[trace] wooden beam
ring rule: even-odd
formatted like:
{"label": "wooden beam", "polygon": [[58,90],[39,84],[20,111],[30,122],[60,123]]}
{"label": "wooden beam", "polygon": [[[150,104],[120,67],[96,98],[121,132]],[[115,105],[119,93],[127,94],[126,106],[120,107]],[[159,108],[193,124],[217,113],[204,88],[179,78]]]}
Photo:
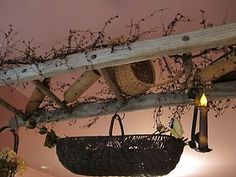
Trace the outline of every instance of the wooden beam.
{"label": "wooden beam", "polygon": [[[25,113],[28,114],[33,114],[36,110],[37,112],[37,110],[43,101],[46,95],[40,90],[36,87],[35,88],[33,92],[30,97],[25,109]],[[42,81],[44,82],[42,83],[47,84],[46,86],[48,86],[49,81],[51,80],[48,78],[47,78]]]}
{"label": "wooden beam", "polygon": [[191,53],[187,53],[183,54],[183,63],[185,78],[186,79],[185,86],[186,90],[189,90],[193,85],[193,81],[194,75],[193,70],[193,66]]}
{"label": "wooden beam", "polygon": [[158,57],[190,52],[190,51],[195,50],[217,47],[236,43],[236,23],[201,30],[177,35],[163,37],[156,39],[138,42],[129,45],[132,50],[115,50],[112,54],[110,49],[104,49],[90,52],[85,55],[84,53],[78,53],[65,57],[65,59],[56,59],[42,63],[23,66],[5,71],[0,71],[0,85],[4,85],[24,81],[35,80],[48,77],[51,77],[55,75],[70,72],[73,70],[84,69],[99,69],[118,65],[131,63],[146,60],[153,59],[153,57]]}
{"label": "wooden beam", "polygon": [[115,95],[115,96],[119,102],[120,101],[122,103],[126,102],[125,101],[125,99],[122,95],[119,88],[114,80],[113,75],[110,70],[110,68],[102,68],[104,69],[100,69],[99,71],[109,87],[111,89]]}
{"label": "wooden beam", "polygon": [[[112,101],[106,104],[102,103],[97,103],[81,104],[73,108],[71,112],[63,110],[46,111],[40,112],[35,117],[31,117],[42,123],[51,122],[56,120],[58,121],[72,119],[77,119],[99,116],[114,114],[121,105],[120,101]],[[176,91],[175,93],[171,92],[164,93],[150,94],[127,100],[127,104],[120,109],[119,112],[128,112],[133,111],[150,109],[155,107],[163,106],[161,107],[168,106],[178,105],[185,104],[193,104],[193,100],[190,100],[187,96],[184,90],[182,91]],[[209,101],[214,100],[228,98],[232,98],[236,97],[236,81],[232,81],[234,82],[222,83],[213,85],[212,89],[206,91],[207,96]],[[14,121],[10,121],[13,123],[14,125]]]}
{"label": "wooden beam", "polygon": [[46,88],[46,85],[42,82],[38,80],[37,80],[33,81],[33,82],[41,92],[49,97],[49,99],[50,99],[56,103],[60,108],[66,109],[68,108],[65,103],[63,103],[55,94],[54,96],[54,92],[53,94],[47,86]]}
{"label": "wooden beam", "polygon": [[45,94],[40,91],[36,86],[26,106],[25,111],[26,114],[33,114],[36,110],[37,112],[37,110],[43,101],[45,97]]}
{"label": "wooden beam", "polygon": [[72,102],[76,100],[78,98],[91,86],[100,78],[100,76],[98,72],[93,70],[89,70],[91,71],[85,71],[70,87],[66,90],[64,94],[64,98],[66,102]]}
{"label": "wooden beam", "polygon": [[[18,128],[18,126],[23,126],[24,124],[23,119],[24,121],[24,115],[22,111],[20,110],[19,110],[4,100],[0,98],[0,106],[1,106],[9,111],[15,115],[15,117],[13,118],[11,118],[11,122],[13,122],[15,128]],[[18,121],[20,121],[20,125],[18,122]],[[17,117],[17,121],[16,120]]]}
{"label": "wooden beam", "polygon": [[206,67],[204,68],[199,72],[197,77],[198,77],[203,81],[208,82],[206,81],[211,81],[232,71],[236,70],[236,56],[230,56],[232,57],[223,58],[214,62]]}
{"label": "wooden beam", "polygon": [[16,108],[4,100],[0,98],[0,106],[1,106],[11,112],[15,114],[18,114],[22,112]]}

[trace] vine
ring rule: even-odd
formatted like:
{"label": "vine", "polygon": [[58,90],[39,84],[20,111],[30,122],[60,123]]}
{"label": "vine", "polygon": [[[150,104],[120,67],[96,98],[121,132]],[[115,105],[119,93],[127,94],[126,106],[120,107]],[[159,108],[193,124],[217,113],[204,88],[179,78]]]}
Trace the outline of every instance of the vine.
{"label": "vine", "polygon": [[[59,66],[61,62],[67,62],[67,56],[76,53],[82,53],[87,56],[88,52],[94,51],[105,48],[110,48],[112,53],[118,50],[133,50],[130,44],[143,39],[152,33],[161,33],[162,36],[167,36],[173,34],[176,28],[183,23],[191,23],[191,18],[179,13],[175,15],[173,19],[166,25],[162,21],[161,27],[157,25],[147,30],[141,29],[144,22],[152,18],[155,15],[161,13],[168,8],[156,10],[149,15],[136,21],[132,18],[129,24],[125,26],[128,32],[120,36],[113,37],[108,34],[107,27],[120,17],[117,15],[108,19],[104,24],[101,30],[95,31],[88,30],[70,29],[68,33],[67,39],[58,42],[47,51],[45,53],[39,52],[43,45],[33,45],[33,40],[26,41],[26,40],[21,41],[16,39],[19,33],[14,30],[13,25],[9,25],[9,29],[7,32],[1,31],[0,36],[0,70],[5,71],[18,66],[27,65],[35,65],[38,73],[41,73],[37,64],[56,59],[60,59],[55,65],[55,67]],[[144,94],[155,93],[160,93],[171,92],[175,90],[186,89],[185,83],[186,79],[181,75],[178,79],[174,79],[179,73],[183,73],[184,67],[184,59],[187,54],[181,54],[155,58],[153,61],[158,69],[157,75],[161,78],[159,80],[172,79],[175,81],[164,87],[156,88]],[[203,68],[207,66],[211,63],[231,55],[235,55],[236,51],[235,45],[229,45],[219,48],[210,48],[188,54],[191,58],[192,70],[194,76]],[[102,88],[100,92],[81,97],[73,103],[68,103],[70,110],[79,104],[98,102],[101,103],[100,113],[102,113],[108,103],[115,100],[115,96],[102,79],[96,83]],[[36,126],[35,120],[30,119],[31,115],[27,115],[26,124],[28,128],[38,128],[40,134],[47,134],[47,141],[51,139],[55,140],[57,136],[53,130],[50,131],[43,125]],[[213,101],[210,105],[211,110],[216,111],[216,117],[219,117],[231,104],[232,110],[236,108],[231,99],[227,99],[224,103],[221,101]],[[182,105],[175,107],[168,107],[170,114],[169,119],[174,117],[180,119],[186,112],[190,110],[190,105]],[[153,114],[154,126],[158,131],[163,131],[162,122],[160,118],[163,114],[163,107],[156,107]],[[37,114],[51,110],[59,109],[50,99],[46,97],[38,110],[35,114]],[[63,93],[71,84],[66,81],[56,81],[56,84],[50,84],[50,90]],[[206,20],[205,10],[200,11],[202,19],[199,23],[202,28],[209,28],[214,25]],[[85,125],[81,127],[91,127],[99,118],[99,114]],[[193,83],[198,86],[208,87],[208,83],[200,83],[196,77]],[[28,82],[21,83],[23,88],[27,87]],[[68,124],[71,126],[77,122],[71,120]],[[53,147],[53,144],[45,142],[46,146]],[[73,70],[73,66],[67,65],[69,70]],[[89,57],[87,57],[88,63],[91,63]],[[92,63],[90,68],[93,68]]]}

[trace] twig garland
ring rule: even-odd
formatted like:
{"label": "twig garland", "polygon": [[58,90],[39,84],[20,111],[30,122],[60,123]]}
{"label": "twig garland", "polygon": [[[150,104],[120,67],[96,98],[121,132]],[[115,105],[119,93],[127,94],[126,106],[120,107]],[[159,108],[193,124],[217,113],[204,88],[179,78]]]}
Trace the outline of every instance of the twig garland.
{"label": "twig garland", "polygon": [[[167,8],[155,10],[149,15],[136,21],[133,19],[130,20],[130,24],[125,26],[128,30],[128,33],[120,36],[112,37],[107,32],[107,27],[112,24],[114,20],[116,20],[120,17],[117,15],[108,19],[100,30],[96,31],[86,30],[70,29],[66,40],[59,41],[46,52],[43,54],[38,54],[43,44],[37,45],[33,45],[33,40],[25,41],[15,40],[19,33],[15,32],[12,25],[9,26],[8,32],[0,31],[0,70],[6,70],[20,65],[33,64],[36,66],[38,74],[42,72],[37,67],[39,63],[52,60],[56,58],[60,58],[62,62],[67,61],[66,56],[75,53],[83,53],[87,55],[89,51],[93,51],[104,48],[110,48],[112,53],[113,51],[122,49],[120,48],[131,50],[130,44],[142,39],[151,33],[161,32],[162,27],[162,35],[167,36],[173,34],[178,25],[191,22],[191,19],[179,13],[166,25],[162,22],[161,27],[157,25],[145,30],[142,29],[142,24],[146,21],[150,19],[155,15],[169,9]],[[179,72],[183,72],[183,62],[184,54],[163,57],[158,60],[153,60],[159,69],[158,72],[160,79],[173,79],[172,83],[164,87],[159,88],[151,91],[163,93],[167,91],[172,91],[178,89],[184,89],[183,85],[186,80],[182,77],[175,79]],[[213,48],[207,49],[197,52],[191,53],[193,70],[193,75],[211,63],[223,57],[226,58],[234,53],[235,56],[235,45],[231,45],[220,48]],[[105,109],[107,103],[116,97],[101,79],[97,82],[103,89],[100,91],[91,95],[81,97],[72,103],[68,103],[67,105],[70,109],[79,104],[97,102],[101,102],[101,112]],[[188,105],[186,106],[179,106],[175,108],[169,108],[172,117],[182,118],[186,110],[190,110]],[[38,111],[45,111],[53,109],[59,109],[51,100],[46,97],[40,107]],[[57,91],[64,92],[71,84],[64,81],[57,81],[55,85],[50,85],[52,91]],[[217,116],[222,114],[222,110],[229,108],[229,106],[219,104],[218,102],[211,102],[212,111],[213,110],[217,112]],[[200,24],[202,28],[209,28],[214,25],[206,20],[205,10],[200,11],[202,19]],[[162,107],[154,109],[154,118],[156,125],[161,124],[160,117],[163,113],[163,108]],[[99,115],[92,119],[91,119],[85,127],[89,127],[93,125],[99,117]],[[205,87],[206,83],[202,83],[196,78],[194,81],[196,85],[200,85]],[[24,89],[28,84],[28,82],[21,83]],[[73,66],[67,65],[68,69],[73,71]],[[19,44],[23,44],[23,49],[18,47]],[[54,65],[56,67],[60,65],[60,61]],[[76,121],[70,121],[70,125],[76,123]],[[87,57],[88,63],[91,63],[89,57]],[[217,57],[212,57],[215,53]],[[233,104],[232,109],[236,108]],[[232,101],[225,101],[228,103]]]}

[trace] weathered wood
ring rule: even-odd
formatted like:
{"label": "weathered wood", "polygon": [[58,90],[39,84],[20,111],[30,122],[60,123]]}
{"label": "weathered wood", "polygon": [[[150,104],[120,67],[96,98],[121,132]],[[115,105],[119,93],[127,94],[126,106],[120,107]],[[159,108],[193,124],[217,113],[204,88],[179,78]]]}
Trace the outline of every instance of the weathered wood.
{"label": "weathered wood", "polygon": [[172,55],[176,54],[189,52],[193,50],[208,48],[233,44],[236,43],[236,23],[220,26],[182,34],[170,36],[166,36],[161,38],[150,40],[138,42],[130,44],[131,50],[115,50],[112,54],[110,49],[104,49],[87,53],[86,55],[83,53],[79,53],[68,56],[64,59],[57,59],[35,65],[28,65],[0,72],[0,85],[3,85],[23,81],[36,80],[41,78],[50,77],[55,75],[70,72],[72,68],[72,70],[84,69],[99,69],[118,65],[131,63],[151,59],[154,57]]}
{"label": "weathered wood", "polygon": [[[45,97],[45,94],[36,87],[35,88],[26,106],[25,113],[27,114],[31,114],[35,112],[39,107],[43,101]],[[50,79],[46,78],[47,79],[44,79],[43,83],[48,84]]]}
{"label": "weathered wood", "polygon": [[37,110],[44,99],[45,98],[45,94],[40,91],[36,86],[35,88],[29,100],[29,101],[26,106],[25,111],[26,114],[31,114],[35,112]]}
{"label": "weathered wood", "polygon": [[64,98],[66,102],[72,102],[74,101],[80,96],[92,85],[100,78],[100,75],[92,70],[90,71],[86,71],[72,84],[64,94]]}
{"label": "weathered wood", "polygon": [[232,57],[223,58],[214,62],[208,66],[204,68],[199,72],[198,76],[201,80],[206,82],[209,81],[213,80],[230,72],[236,70],[236,56],[230,56]]}
{"label": "weathered wood", "polygon": [[18,115],[22,114],[21,111],[16,108],[4,100],[0,98],[0,106],[1,106],[11,112],[15,114],[20,114]]}
{"label": "weathered wood", "polygon": [[183,61],[184,71],[186,82],[185,81],[185,86],[186,90],[189,90],[193,85],[193,80],[194,76],[193,69],[193,65],[192,60],[191,53],[185,53],[183,56]]}
{"label": "weathered wood", "polygon": [[[46,111],[37,114],[38,116],[31,117],[40,122],[49,122],[57,120],[78,119],[91,117],[99,115],[101,116],[104,115],[114,114],[121,105],[120,101],[113,101],[105,104],[103,103],[96,103],[98,102],[87,104],[81,104],[75,107],[69,112],[64,110]],[[171,92],[164,93],[150,94],[127,100],[127,104],[120,109],[119,112],[128,112],[133,111],[150,109],[156,107],[163,106],[161,107],[168,106],[178,105],[185,104],[193,104],[193,100],[189,99],[184,91],[176,91],[175,93]],[[212,89],[205,92],[208,97],[208,101],[228,98],[232,98],[236,97],[236,81],[232,81],[234,82],[222,83],[213,85]]]}
{"label": "weathered wood", "polygon": [[115,82],[112,74],[110,70],[110,68],[102,68],[104,69],[100,69],[99,71],[106,82],[107,84],[113,92],[115,95],[115,96],[119,102],[120,101],[122,103],[126,102],[125,101],[125,99],[122,95],[119,88]]}
{"label": "weathered wood", "polygon": [[40,82],[42,81],[36,80],[32,82],[37,86],[37,87],[40,91],[49,97],[49,99],[53,100],[60,108],[67,109],[67,108],[66,104],[61,101],[55,94],[54,96],[54,92],[53,94],[48,87],[43,84],[45,83]]}

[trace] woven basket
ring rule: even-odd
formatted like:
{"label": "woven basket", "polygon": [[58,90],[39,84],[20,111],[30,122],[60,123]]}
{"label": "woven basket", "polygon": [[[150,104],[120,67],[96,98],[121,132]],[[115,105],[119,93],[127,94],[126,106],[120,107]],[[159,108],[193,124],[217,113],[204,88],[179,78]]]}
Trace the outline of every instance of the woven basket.
{"label": "woven basket", "polygon": [[155,83],[156,79],[155,70],[153,64],[153,62],[149,60],[145,60],[147,61],[143,61],[135,63],[123,65],[121,65],[114,67],[114,73],[116,80],[117,84],[122,92],[128,95],[134,96],[145,92],[151,88]]}
{"label": "woven basket", "polygon": [[[183,151],[185,144],[183,140],[174,138],[172,136],[156,134],[136,135],[124,135],[122,123],[120,118],[117,114],[112,117],[109,136],[76,137],[69,137],[58,139],[56,147],[58,158],[65,168],[76,174],[91,176],[121,176],[148,175],[165,175],[175,168]],[[113,136],[112,132],[114,121],[118,117],[121,129],[121,136]]]}
{"label": "woven basket", "polygon": [[[6,160],[0,159],[0,177],[14,177],[15,173],[16,173],[17,165],[15,163],[7,162]],[[0,128],[0,133],[6,130],[8,130],[12,132],[14,136],[14,147],[13,149],[17,154],[19,142],[19,137],[17,133],[14,129],[7,126]]]}

